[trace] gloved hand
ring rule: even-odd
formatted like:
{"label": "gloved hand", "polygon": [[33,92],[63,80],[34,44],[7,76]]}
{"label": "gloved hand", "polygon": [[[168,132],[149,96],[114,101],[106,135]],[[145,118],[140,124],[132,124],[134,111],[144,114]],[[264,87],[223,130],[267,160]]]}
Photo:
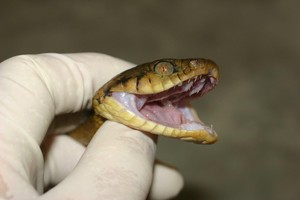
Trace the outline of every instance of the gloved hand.
{"label": "gloved hand", "polygon": [[[79,123],[77,119],[81,119],[80,115],[69,115],[56,117],[56,123],[52,123],[55,116],[68,113],[72,113],[91,108],[92,98],[97,89],[117,74],[133,65],[127,62],[105,55],[93,53],[81,53],[77,54],[52,54],[26,55],[14,57],[5,61],[0,64],[0,199],[47,199],[51,200],[60,199],[145,199],[150,191],[150,198],[157,199],[163,199],[175,196],[183,186],[183,178],[177,171],[162,164],[154,164],[156,145],[155,141],[156,136],[131,129],[123,125],[114,122],[108,121],[99,129],[87,148],[65,135],[58,134],[69,130]],[[47,151],[43,155],[40,145],[44,141]],[[46,193],[42,191],[49,185],[56,185]],[[45,142],[45,136],[50,134],[54,133],[52,139]]]}

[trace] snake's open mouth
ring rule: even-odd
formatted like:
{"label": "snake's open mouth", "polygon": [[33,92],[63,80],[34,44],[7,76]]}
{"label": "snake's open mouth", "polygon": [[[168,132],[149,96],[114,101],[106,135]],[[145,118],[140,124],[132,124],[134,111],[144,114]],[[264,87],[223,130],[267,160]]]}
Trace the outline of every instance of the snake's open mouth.
{"label": "snake's open mouth", "polygon": [[191,107],[188,101],[193,98],[202,96],[203,95],[214,88],[217,83],[217,79],[209,74],[207,75],[197,76],[191,79],[185,81],[165,91],[159,93],[153,94],[148,94],[142,95],[138,94],[134,94],[123,92],[112,92],[112,97],[120,103],[127,109],[135,114],[140,117],[154,122],[169,127],[191,131],[196,130],[205,130],[210,133],[215,133],[211,126],[206,126],[199,118],[196,113]]}

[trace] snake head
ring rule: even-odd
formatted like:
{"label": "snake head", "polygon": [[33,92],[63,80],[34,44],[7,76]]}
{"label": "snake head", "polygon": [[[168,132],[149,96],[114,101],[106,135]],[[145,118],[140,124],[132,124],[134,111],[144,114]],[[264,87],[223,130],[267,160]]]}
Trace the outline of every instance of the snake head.
{"label": "snake head", "polygon": [[212,89],[217,85],[219,78],[219,71],[218,67],[213,61],[206,59],[162,59],[139,65],[123,72],[115,77],[98,90],[93,100],[94,109],[96,113],[108,119],[122,123],[128,126],[139,130],[161,135],[204,144],[213,143],[217,140],[217,135],[213,128],[204,124],[199,118],[189,102],[191,100],[202,96]]}

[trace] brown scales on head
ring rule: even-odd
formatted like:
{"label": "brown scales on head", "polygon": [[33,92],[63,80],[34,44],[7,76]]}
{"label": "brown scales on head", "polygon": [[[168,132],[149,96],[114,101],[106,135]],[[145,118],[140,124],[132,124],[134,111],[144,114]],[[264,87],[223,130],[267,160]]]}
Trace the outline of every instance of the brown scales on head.
{"label": "brown scales on head", "polygon": [[219,79],[218,67],[213,61],[205,59],[161,59],[152,62],[143,64],[123,72],[115,77],[98,90],[93,99],[93,105],[96,115],[115,121],[119,122],[136,129],[148,132],[203,144],[216,142],[217,137],[215,131],[210,127],[206,126],[198,117],[188,102],[189,99],[201,96],[214,88]]}

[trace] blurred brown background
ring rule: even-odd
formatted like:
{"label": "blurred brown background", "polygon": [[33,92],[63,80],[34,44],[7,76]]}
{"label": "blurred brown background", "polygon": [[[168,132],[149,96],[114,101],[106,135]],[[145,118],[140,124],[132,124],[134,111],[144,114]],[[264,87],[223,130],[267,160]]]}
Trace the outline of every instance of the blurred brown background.
{"label": "blurred brown background", "polygon": [[221,72],[221,80],[218,88],[195,103],[201,117],[207,124],[213,124],[219,135],[219,141],[215,145],[203,146],[160,137],[158,149],[158,157],[178,167],[185,177],[186,185],[177,200],[186,199],[196,200],[201,199],[209,200],[286,199],[292,200],[300,199],[300,124],[299,103],[300,63],[299,59],[300,47],[300,2],[291,0],[257,1],[217,0],[208,1],[200,0],[182,1],[178,0],[154,1],[53,1],[1,1],[0,6],[0,61],[15,55],[48,52],[102,52],[137,63],[165,57],[199,57],[210,58],[219,64]]}

